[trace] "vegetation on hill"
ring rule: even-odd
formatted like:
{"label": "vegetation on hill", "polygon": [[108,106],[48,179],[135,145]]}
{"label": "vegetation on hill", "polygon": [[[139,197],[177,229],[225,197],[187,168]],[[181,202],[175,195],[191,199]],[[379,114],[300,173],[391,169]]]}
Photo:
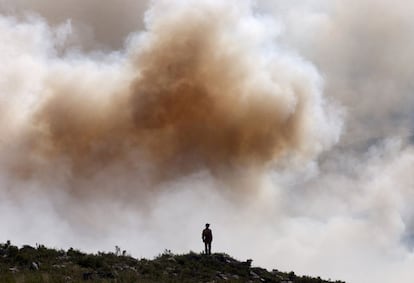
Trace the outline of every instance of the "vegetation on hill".
{"label": "vegetation on hill", "polygon": [[[41,244],[36,247],[26,246],[20,248],[8,242],[0,245],[0,281],[5,283],[78,282],[139,282],[147,283],[156,282],[264,282],[291,283],[325,283],[334,282],[306,276],[297,276],[294,272],[286,273],[275,270],[270,272],[265,269],[251,266],[251,260],[240,262],[225,254],[219,253],[211,255],[198,254],[193,252],[182,255],[175,255],[167,250],[153,260],[141,259],[139,260],[120,252],[118,247],[115,253],[109,253],[87,254],[71,248],[67,251],[47,248]],[[341,281],[334,281],[338,283],[344,283]]]}

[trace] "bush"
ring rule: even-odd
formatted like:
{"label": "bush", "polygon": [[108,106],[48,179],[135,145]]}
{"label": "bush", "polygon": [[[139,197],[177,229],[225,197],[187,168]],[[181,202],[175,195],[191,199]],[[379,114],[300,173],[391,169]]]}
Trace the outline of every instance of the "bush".
{"label": "bush", "polygon": [[25,254],[20,253],[19,252],[15,258],[15,262],[16,260],[17,265],[22,266],[30,265],[31,261],[32,262],[29,256]]}
{"label": "bush", "polygon": [[100,256],[88,255],[84,256],[78,261],[78,263],[81,267],[95,269],[100,269],[105,267],[104,260],[104,258]]}
{"label": "bush", "polygon": [[16,257],[19,251],[18,247],[17,246],[13,246],[11,245],[9,246],[8,246],[7,250],[7,254],[8,256],[13,258]]}

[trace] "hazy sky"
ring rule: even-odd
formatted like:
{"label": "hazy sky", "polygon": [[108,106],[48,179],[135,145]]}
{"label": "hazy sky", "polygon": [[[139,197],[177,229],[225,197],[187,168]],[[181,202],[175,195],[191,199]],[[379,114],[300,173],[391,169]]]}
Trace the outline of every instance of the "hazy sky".
{"label": "hazy sky", "polygon": [[414,83],[412,79],[414,72],[414,2],[406,0],[313,0],[307,1],[249,0],[156,0],[150,1],[126,0],[108,1],[88,0],[0,0],[0,222],[0,241],[10,240],[19,245],[40,243],[59,248],[73,247],[92,252],[100,250],[113,251],[116,244],[136,257],[152,257],[166,249],[179,253],[202,250],[201,230],[208,221],[214,233],[213,251],[225,252],[242,260],[250,258],[259,266],[357,283],[408,282],[414,275],[414,174]]}

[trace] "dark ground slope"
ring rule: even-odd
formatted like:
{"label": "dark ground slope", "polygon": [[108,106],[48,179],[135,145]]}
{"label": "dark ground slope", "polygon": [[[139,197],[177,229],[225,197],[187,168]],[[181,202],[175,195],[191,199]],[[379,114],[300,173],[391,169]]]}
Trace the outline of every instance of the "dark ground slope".
{"label": "dark ground slope", "polygon": [[[334,282],[305,276],[297,276],[292,272],[286,273],[275,270],[270,272],[265,269],[251,266],[251,259],[244,262],[238,261],[225,254],[214,254],[210,256],[192,253],[181,255],[175,255],[168,251],[152,260],[143,259],[139,260],[128,256],[111,253],[86,254],[72,248],[66,251],[50,249],[41,245],[36,247],[25,246],[19,248],[8,243],[0,245],[0,282],[20,283],[61,282],[141,282],[145,283],[154,282],[255,282],[301,283],[323,283]],[[338,283],[343,281],[334,281]]]}

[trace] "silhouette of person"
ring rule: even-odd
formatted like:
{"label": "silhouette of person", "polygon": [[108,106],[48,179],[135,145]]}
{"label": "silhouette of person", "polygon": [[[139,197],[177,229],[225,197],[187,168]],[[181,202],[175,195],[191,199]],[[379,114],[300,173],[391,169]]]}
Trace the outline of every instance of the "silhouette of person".
{"label": "silhouette of person", "polygon": [[212,240],[213,238],[211,229],[209,229],[210,224],[207,223],[205,226],[206,227],[202,232],[202,239],[205,245],[205,254],[211,254],[211,246]]}

